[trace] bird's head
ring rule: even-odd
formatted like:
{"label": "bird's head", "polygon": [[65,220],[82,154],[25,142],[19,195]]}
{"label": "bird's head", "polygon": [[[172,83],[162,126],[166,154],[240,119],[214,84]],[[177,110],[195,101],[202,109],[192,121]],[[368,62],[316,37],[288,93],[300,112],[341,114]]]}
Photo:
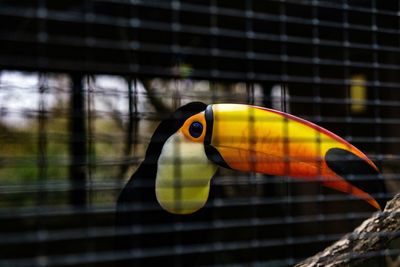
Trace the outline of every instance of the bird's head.
{"label": "bird's head", "polygon": [[168,212],[176,214],[187,214],[195,212],[204,206],[208,197],[211,179],[219,166],[239,171],[285,176],[313,181],[319,181],[326,186],[355,196],[364,200],[379,210],[380,205],[370,194],[371,189],[347,180],[347,174],[376,174],[378,170],[374,163],[363,153],[343,139],[325,129],[305,120],[282,112],[255,106],[239,104],[217,104],[207,105],[197,102],[186,105],[177,110],[170,119],[162,122],[152,137],[146,157],[153,157],[156,164],[155,191],[158,203]]}

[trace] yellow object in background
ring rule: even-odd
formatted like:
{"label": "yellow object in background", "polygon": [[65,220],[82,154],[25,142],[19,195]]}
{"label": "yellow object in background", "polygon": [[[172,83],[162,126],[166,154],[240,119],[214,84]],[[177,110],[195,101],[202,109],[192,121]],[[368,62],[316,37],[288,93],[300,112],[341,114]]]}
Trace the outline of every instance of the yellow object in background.
{"label": "yellow object in background", "polygon": [[358,75],[353,75],[351,78],[350,94],[351,102],[351,112],[354,113],[361,113],[365,111],[366,110],[367,90],[366,83],[366,79],[365,75],[361,74],[356,74]]}

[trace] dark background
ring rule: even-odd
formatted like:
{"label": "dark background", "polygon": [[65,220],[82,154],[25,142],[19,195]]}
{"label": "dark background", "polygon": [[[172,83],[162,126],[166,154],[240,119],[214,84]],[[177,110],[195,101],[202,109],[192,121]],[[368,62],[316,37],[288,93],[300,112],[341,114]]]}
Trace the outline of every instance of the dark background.
{"label": "dark background", "polygon": [[[38,102],[35,109],[9,105],[7,98],[0,98],[0,228],[0,266],[110,266],[115,261],[128,258],[161,259],[166,255],[179,255],[176,266],[249,266],[289,266],[319,251],[352,229],[373,212],[365,203],[314,184],[278,177],[264,177],[221,170],[214,181],[219,199],[207,205],[213,208],[214,220],[185,226],[180,230],[179,224],[149,226],[139,225],[128,234],[154,238],[184,234],[196,236],[206,234],[213,238],[207,245],[181,244],[179,238],[174,239],[174,247],[161,246],[131,253],[115,251],[112,244],[115,204],[118,193],[144,155],[144,150],[158,121],[179,106],[190,101],[249,103],[278,108],[314,122],[345,138],[366,153],[380,168],[391,195],[399,190],[400,110],[400,71],[399,1],[217,1],[144,1],[139,0],[69,1],[0,1],[0,66],[2,75],[16,70],[22,77],[17,87],[4,82],[0,83],[0,94],[23,88],[23,98],[31,98]],[[395,243],[391,250],[383,251],[366,264],[387,266],[385,254],[399,254]],[[25,119],[22,126],[11,126],[3,121],[16,113]],[[37,75],[38,81],[33,87],[25,84],[26,75]],[[99,80],[104,77],[117,80],[114,86],[102,86]],[[193,255],[201,253],[201,262],[191,262]],[[56,98],[56,106],[46,100],[48,96]],[[118,109],[119,101],[125,102],[123,110]]]}

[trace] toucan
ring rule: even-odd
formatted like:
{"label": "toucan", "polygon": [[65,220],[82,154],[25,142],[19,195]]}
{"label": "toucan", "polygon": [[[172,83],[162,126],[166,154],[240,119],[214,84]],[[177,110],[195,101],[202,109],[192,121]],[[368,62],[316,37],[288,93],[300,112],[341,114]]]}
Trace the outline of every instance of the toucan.
{"label": "toucan", "polygon": [[[202,209],[209,197],[211,180],[219,167],[227,168],[238,171],[290,177],[310,181],[319,181],[323,186],[343,192],[365,201],[374,208],[379,210],[384,207],[385,201],[379,198],[374,198],[374,194],[385,192],[383,180],[375,178],[379,171],[377,167],[365,154],[345,140],[331,132],[311,122],[283,112],[262,107],[242,104],[206,104],[199,102],[192,102],[179,108],[169,117],[161,122],[152,136],[143,161],[123,189],[118,198],[116,219],[117,227],[127,228],[136,224],[146,224],[148,219],[141,203],[145,203],[153,208],[153,215],[157,214],[155,220],[166,221],[174,221],[176,217],[190,220],[191,216],[203,216]],[[117,241],[120,249],[131,248],[129,243],[135,243],[135,237]],[[366,179],[356,179],[362,174]]]}

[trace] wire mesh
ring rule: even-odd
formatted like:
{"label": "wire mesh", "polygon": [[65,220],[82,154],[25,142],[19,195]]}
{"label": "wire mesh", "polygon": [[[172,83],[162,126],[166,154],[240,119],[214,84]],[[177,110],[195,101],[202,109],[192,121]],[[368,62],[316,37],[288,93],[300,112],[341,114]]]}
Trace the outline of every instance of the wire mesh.
{"label": "wire mesh", "polygon": [[[0,10],[1,69],[0,78],[0,266],[141,266],[148,265],[175,266],[291,266],[321,250],[353,229],[375,211],[370,205],[356,197],[322,186],[322,169],[314,181],[290,178],[292,144],[316,143],[318,156],[322,148],[320,135],[282,142],[285,175],[270,175],[219,168],[211,183],[209,198],[202,209],[190,215],[168,216],[154,200],[155,189],[154,179],[135,178],[134,185],[138,192],[121,212],[136,220],[116,228],[119,195],[146,156],[146,150],[158,125],[179,107],[194,101],[200,101],[207,104],[228,103],[256,105],[290,113],[328,129],[365,152],[381,171],[380,175],[351,175],[351,182],[368,183],[377,179],[384,180],[387,190],[384,195],[374,194],[377,199],[389,199],[399,191],[400,108],[399,79],[399,1],[294,1],[288,0],[254,1],[180,1],[103,0],[93,1],[3,1]],[[396,239],[386,250],[351,256],[368,258],[364,266],[392,266],[399,257],[399,245]],[[170,160],[173,166],[199,164],[198,160],[181,158],[186,149],[179,142]],[[249,137],[256,132],[254,114],[249,112]],[[184,168],[173,168],[176,177],[183,177]],[[282,124],[285,138],[289,135],[289,122]],[[184,193],[180,188],[175,194],[175,201],[181,199]],[[178,189],[186,181],[177,179],[173,182]],[[222,129],[217,132],[222,136],[235,134]],[[250,162],[250,169],[256,169],[255,159]],[[159,136],[158,143],[170,136]],[[256,141],[249,139],[251,149]]]}

